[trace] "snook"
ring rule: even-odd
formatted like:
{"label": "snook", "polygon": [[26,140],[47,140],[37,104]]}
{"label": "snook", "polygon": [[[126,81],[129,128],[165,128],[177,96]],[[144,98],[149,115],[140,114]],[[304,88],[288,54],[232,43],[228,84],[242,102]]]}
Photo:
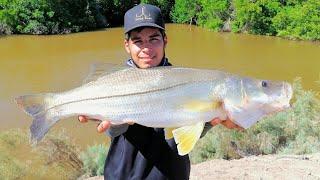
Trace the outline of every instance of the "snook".
{"label": "snook", "polygon": [[223,119],[229,118],[242,127],[247,128],[266,115],[288,108],[292,93],[290,84],[283,82],[264,81],[250,78],[241,77],[220,71],[173,67],[160,67],[147,69],[127,68],[119,70],[112,70],[97,74],[87,83],[77,88],[60,93],[50,93],[20,96],[16,98],[17,104],[34,119],[30,128],[32,142],[36,143],[42,139],[47,132],[57,121],[68,117],[82,115],[104,120],[108,119],[114,124],[120,124],[132,122],[151,127],[164,127],[166,132],[166,138],[174,137],[178,147],[179,154],[183,155],[190,152],[199,138],[203,129],[204,123],[209,121],[216,117]]}

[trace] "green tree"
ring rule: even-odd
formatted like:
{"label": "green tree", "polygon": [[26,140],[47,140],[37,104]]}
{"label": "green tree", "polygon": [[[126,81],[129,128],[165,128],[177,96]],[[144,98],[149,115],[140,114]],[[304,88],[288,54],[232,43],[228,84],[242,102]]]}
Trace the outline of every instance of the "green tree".
{"label": "green tree", "polygon": [[228,10],[230,6],[230,2],[227,0],[198,0],[198,3],[202,10],[197,13],[197,23],[198,25],[206,27],[213,30],[217,31],[221,30],[222,27],[225,21],[229,18],[229,14]]}
{"label": "green tree", "polygon": [[165,22],[171,22],[170,13],[171,12],[173,7],[174,7],[175,1],[176,0],[141,0],[141,3],[151,4],[156,6],[160,8],[162,12],[162,14],[164,18]]}
{"label": "green tree", "polygon": [[172,11],[171,14],[172,21],[176,23],[191,23],[195,22],[198,9],[199,8],[196,2],[197,1],[189,0],[176,0]]}
{"label": "green tree", "polygon": [[52,23],[49,19],[55,14],[51,11],[45,0],[6,0],[0,0],[0,22],[7,25],[11,27],[12,31],[15,33],[25,33],[40,34],[44,33],[46,34],[50,32],[48,25]]}
{"label": "green tree", "polygon": [[235,12],[235,17],[232,23],[232,30],[235,32],[247,32],[255,34],[275,35],[276,31],[272,25],[272,18],[277,15],[281,8],[281,3],[277,0],[259,0],[255,1],[247,0],[234,0]]}
{"label": "green tree", "polygon": [[293,6],[286,6],[272,19],[273,25],[276,31],[278,36],[294,39],[315,40],[320,40],[320,1],[316,0],[309,0],[303,2],[300,4],[297,3]]}

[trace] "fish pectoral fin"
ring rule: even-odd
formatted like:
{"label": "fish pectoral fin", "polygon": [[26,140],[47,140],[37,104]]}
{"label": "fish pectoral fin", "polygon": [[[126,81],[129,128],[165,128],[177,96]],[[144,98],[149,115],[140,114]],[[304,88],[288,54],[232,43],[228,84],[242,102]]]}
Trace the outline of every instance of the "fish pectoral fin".
{"label": "fish pectoral fin", "polygon": [[84,81],[83,80],[83,84],[89,83],[89,82],[97,80],[98,78],[103,76],[107,74],[110,74],[117,71],[125,69],[128,69],[128,66],[121,65],[117,64],[107,63],[94,63],[90,65],[90,70],[88,75]]}
{"label": "fish pectoral fin", "polygon": [[223,104],[221,100],[208,101],[200,100],[191,100],[181,106],[188,111],[199,112],[203,112],[213,110],[221,107],[222,105]]}
{"label": "fish pectoral fin", "polygon": [[132,119],[123,119],[123,122],[128,124],[131,125],[132,125],[136,122]]}
{"label": "fish pectoral fin", "polygon": [[176,129],[172,131],[174,139],[177,144],[178,153],[182,156],[188,154],[194,147],[196,143],[199,139],[202,133],[204,127],[204,123],[202,122],[201,122],[194,125],[181,127]]}
{"label": "fish pectoral fin", "polygon": [[173,138],[173,132],[171,132],[177,128],[170,127],[172,128],[166,128],[164,129],[165,135],[165,139],[168,139],[166,140],[171,139]]}
{"label": "fish pectoral fin", "polygon": [[250,127],[260,120],[262,117],[266,116],[266,113],[265,113],[263,108],[259,108],[259,107],[253,105],[251,106],[237,106],[232,103],[229,101],[225,101],[224,107],[228,115],[228,118],[234,122],[236,124],[246,129]]}

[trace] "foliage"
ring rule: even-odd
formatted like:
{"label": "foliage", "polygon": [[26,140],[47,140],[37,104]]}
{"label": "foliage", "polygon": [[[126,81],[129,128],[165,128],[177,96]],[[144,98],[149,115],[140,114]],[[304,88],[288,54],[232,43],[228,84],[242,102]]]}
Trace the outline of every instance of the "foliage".
{"label": "foliage", "polygon": [[196,17],[197,11],[197,5],[196,1],[190,0],[175,0],[175,4],[172,11],[171,10],[171,15],[170,13],[173,22],[178,23],[190,23],[190,24],[194,22]]}
{"label": "foliage", "polygon": [[107,155],[108,147],[108,146],[101,144],[97,145],[96,145],[89,147],[88,147],[86,152],[82,152],[80,156],[82,161],[84,165],[83,167],[85,174],[87,174],[90,176],[103,175],[104,169],[104,163]]}
{"label": "foliage", "polygon": [[0,21],[0,35],[7,35],[12,34],[12,32],[11,27],[4,23],[1,23]]}
{"label": "foliage", "polygon": [[42,175],[47,176],[53,172],[59,172],[59,176],[63,179],[76,179],[79,175],[83,173],[82,171],[83,165],[82,161],[80,159],[79,154],[80,152],[78,146],[73,142],[69,138],[64,131],[54,132],[47,135],[47,136],[42,143],[32,150],[41,155],[44,159],[45,166],[40,167],[41,171],[37,175]]}
{"label": "foliage", "polygon": [[270,35],[274,35],[292,39],[315,40],[320,40],[320,0],[194,0],[142,0],[138,1],[124,0],[0,0],[0,34],[22,33],[33,34],[54,34],[75,32],[93,30],[97,28],[112,26],[122,26],[124,13],[136,4],[145,3],[156,5],[161,9],[166,22],[185,23],[199,25],[215,31],[222,31],[245,32],[253,34]]}
{"label": "foliage", "polygon": [[232,28],[233,32],[247,32],[255,34],[270,35],[274,35],[294,39],[315,40],[320,39],[320,1],[316,0],[290,0],[286,1],[276,0],[258,0],[254,1],[246,0],[234,0],[235,12],[234,20],[232,22]]}
{"label": "foliage", "polygon": [[[127,3],[130,1],[110,0],[0,0],[0,23],[9,26],[12,30],[13,33],[40,34],[52,34],[76,32],[91,30],[102,27],[107,27],[109,24],[109,20],[115,22],[114,18],[108,18],[111,17],[119,17],[120,15],[122,22],[124,11],[132,7],[132,3]],[[0,32],[3,31],[1,27]]]}
{"label": "foliage", "polygon": [[12,129],[0,133],[0,179],[72,179],[76,179],[82,172],[82,163],[78,157],[78,151],[76,146],[70,142],[65,133],[52,133],[48,135],[43,142],[32,148],[29,143],[29,134],[27,131],[19,129]]}
{"label": "foliage", "polygon": [[154,5],[160,8],[165,21],[167,22],[171,22],[170,15],[170,11],[171,13],[172,9],[174,6],[175,1],[173,0],[141,0],[141,3],[150,4]]}
{"label": "foliage", "polygon": [[239,158],[244,156],[264,154],[280,153],[291,154],[302,154],[320,152],[320,104],[319,95],[312,91],[303,90],[300,80],[296,80],[294,84],[294,97],[295,101],[291,109],[266,118],[244,132],[240,132],[233,130],[229,130],[223,127],[216,127],[209,131],[207,135],[201,139],[191,154],[191,159],[193,163],[204,161],[213,158],[221,158],[228,159]]}
{"label": "foliage", "polygon": [[51,17],[52,17],[53,13],[48,6],[44,0],[0,0],[0,22],[7,25],[11,27],[14,33],[31,33],[35,34],[48,33],[49,31],[47,27],[47,23],[46,20]]}
{"label": "foliage", "polygon": [[280,10],[280,5],[281,5],[279,0],[259,0],[255,1],[245,0],[234,0],[235,12],[235,18],[232,23],[232,27],[234,32],[245,31],[255,34],[262,34],[275,35],[275,31],[272,25],[272,19]]}
{"label": "foliage", "polygon": [[4,152],[0,152],[0,175],[1,179],[7,180],[12,179],[18,179],[23,177],[25,173],[25,169],[26,169],[25,165],[21,162]]}
{"label": "foliage", "polygon": [[201,26],[203,26],[216,31],[219,31],[222,27],[225,21],[229,18],[229,14],[228,9],[230,5],[228,0],[198,0],[198,3],[202,10],[197,13],[197,24]]}
{"label": "foliage", "polygon": [[16,154],[12,153],[17,148],[24,142],[26,142],[27,138],[28,137],[24,135],[21,130],[10,130],[12,131],[8,131],[0,133],[0,179],[17,179],[21,178],[25,175],[26,171],[26,164],[20,160],[16,158]]}
{"label": "foliage", "polygon": [[296,3],[291,3],[295,6],[286,6],[272,19],[273,25],[277,32],[277,35],[283,37],[294,39],[302,39],[307,40],[320,39],[320,1],[316,0],[308,0],[300,4]]}
{"label": "foliage", "polygon": [[171,16],[173,21],[179,23],[195,23],[198,25],[203,26],[216,31],[219,31],[222,27],[224,23],[229,17],[229,10],[230,4],[229,0],[199,0],[195,1],[181,0],[176,0]]}
{"label": "foliage", "polygon": [[103,3],[105,3],[109,5],[109,6],[104,8],[105,12],[104,14],[105,16],[109,21],[111,26],[119,26],[123,25],[124,19],[125,18],[123,18],[126,11],[135,5],[134,1],[128,0],[99,0]]}

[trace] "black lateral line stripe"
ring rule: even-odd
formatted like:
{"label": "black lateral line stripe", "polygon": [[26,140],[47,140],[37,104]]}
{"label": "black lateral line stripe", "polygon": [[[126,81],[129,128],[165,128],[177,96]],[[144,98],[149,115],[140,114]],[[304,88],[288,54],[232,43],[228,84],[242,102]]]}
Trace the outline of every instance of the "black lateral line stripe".
{"label": "black lateral line stripe", "polygon": [[139,92],[135,93],[131,93],[123,95],[104,96],[103,97],[89,98],[75,101],[71,101],[57,105],[51,107],[45,110],[44,112],[46,112],[59,106],[61,106],[73,103],[87,101],[103,99],[105,99],[117,97],[124,97],[134,95],[146,94],[156,92],[170,89],[174,88],[188,84],[198,82],[211,82],[209,81],[192,81],[190,82],[189,82],[178,84],[174,86],[170,86],[165,88],[158,89],[147,91]]}

